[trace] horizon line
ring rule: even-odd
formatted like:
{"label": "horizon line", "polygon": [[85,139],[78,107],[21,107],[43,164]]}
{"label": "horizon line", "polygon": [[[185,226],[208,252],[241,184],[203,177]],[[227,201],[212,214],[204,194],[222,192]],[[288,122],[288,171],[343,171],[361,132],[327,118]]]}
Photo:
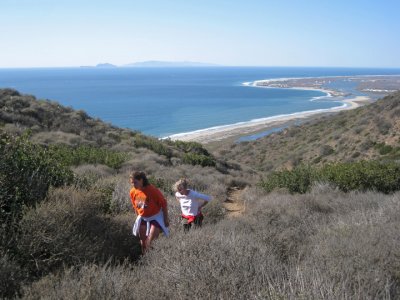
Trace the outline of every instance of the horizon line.
{"label": "horizon line", "polygon": [[[366,69],[400,69],[400,66],[391,67],[385,66],[321,66],[303,65],[299,66],[281,65],[222,65],[209,63],[199,63],[205,65],[187,65],[189,66],[182,65],[178,66],[168,65],[158,65],[153,66],[149,65],[148,66],[144,65],[115,65],[107,63],[100,63],[93,66],[89,65],[71,66],[27,66],[5,67],[0,67],[0,69],[61,69],[59,68],[68,69],[77,68],[86,69],[115,69],[119,68],[128,69],[148,69],[155,68],[153,69],[162,68],[211,68],[232,67],[241,68],[239,67],[248,68],[340,68],[347,69],[345,68]],[[158,61],[164,63],[183,63],[181,62],[170,62]],[[108,66],[101,66],[103,65],[110,65]]]}

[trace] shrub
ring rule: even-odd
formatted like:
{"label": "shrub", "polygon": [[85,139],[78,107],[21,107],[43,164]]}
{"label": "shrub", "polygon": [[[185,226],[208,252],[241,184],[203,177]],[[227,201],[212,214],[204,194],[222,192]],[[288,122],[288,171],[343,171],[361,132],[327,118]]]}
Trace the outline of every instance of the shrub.
{"label": "shrub", "polygon": [[153,185],[165,192],[172,195],[174,192],[172,189],[173,181],[168,180],[160,177],[149,176],[149,182]]}
{"label": "shrub", "polygon": [[160,155],[163,155],[169,158],[172,156],[172,151],[161,141],[155,138],[148,136],[146,136],[141,134],[137,134],[134,138],[134,143],[136,147],[141,147],[146,148]]}
{"label": "shrub", "polygon": [[95,176],[93,177],[101,178],[113,175],[115,172],[115,170],[107,166],[100,164],[92,165],[94,164],[83,164],[76,167],[72,168],[73,172],[77,175],[83,176],[88,175]]}
{"label": "shrub", "polygon": [[392,153],[393,147],[389,145],[387,145],[384,143],[377,143],[375,146],[376,149],[378,150],[379,154],[384,155],[389,154],[391,151]]}
{"label": "shrub", "polygon": [[320,150],[320,155],[322,156],[326,156],[330,155],[334,153],[334,149],[329,145],[323,145]]}
{"label": "shrub", "polygon": [[217,164],[216,163],[215,159],[209,156],[204,155],[200,154],[190,153],[185,153],[182,158],[182,162],[188,164],[195,165],[199,165],[204,167],[209,166],[214,166]]}
{"label": "shrub", "polygon": [[49,147],[49,151],[51,151],[53,156],[66,165],[71,166],[75,166],[83,164],[103,164],[115,169],[119,169],[121,166],[128,158],[127,154],[110,150],[105,148],[83,145],[75,147],[71,147],[64,145],[54,145]]}
{"label": "shrub", "polygon": [[116,184],[112,193],[112,196],[110,205],[110,209],[111,213],[116,214],[132,211],[132,207],[131,202],[129,196],[129,192],[131,188],[130,183],[125,179],[123,180],[118,180]]}
{"label": "shrub", "polygon": [[[200,144],[195,142],[171,141],[172,140],[161,141],[155,138],[138,134],[134,137],[134,143],[136,147],[146,148],[160,155],[166,156],[170,160],[175,156],[181,157],[181,162],[186,164],[206,166],[215,166],[216,162],[209,152]],[[178,150],[171,150],[175,148]],[[179,153],[183,152],[183,154]]]}
{"label": "shrub", "polygon": [[319,180],[325,182],[329,182],[334,184],[342,190],[346,192],[352,190],[360,190],[364,191],[369,190],[374,190],[385,193],[389,193],[400,190],[400,164],[392,162],[388,163],[383,163],[375,161],[359,161],[361,162],[331,164],[324,166],[319,172]]}
{"label": "shrub", "polygon": [[8,255],[0,252],[0,296],[3,300],[3,298],[13,298],[17,296],[17,292],[20,288],[20,285],[26,280],[26,276],[23,270],[19,264]]}
{"label": "shrub", "polygon": [[67,269],[61,274],[51,274],[32,284],[32,286],[24,288],[24,299],[144,299],[144,297],[139,298],[132,287],[136,285],[140,277],[137,275],[137,271],[128,264],[114,266],[111,264],[100,265],[88,263],[79,268],[72,267]]}
{"label": "shrub", "polygon": [[320,186],[307,195],[265,194],[255,189],[246,191],[246,214],[233,220],[222,220],[215,224],[203,226],[200,230],[192,230],[186,234],[178,230],[167,239],[161,238],[155,241],[153,250],[144,256],[138,265],[89,264],[64,270],[48,276],[24,289],[24,297],[28,299],[79,299],[83,298],[188,299],[380,299],[397,299],[400,294],[399,264],[398,257],[400,247],[398,238],[399,216],[398,194],[391,196],[373,193],[346,193],[324,186]]}
{"label": "shrub", "polygon": [[276,189],[283,188],[287,189],[290,193],[306,193],[314,182],[324,182],[334,184],[342,190],[346,192],[353,190],[375,190],[385,193],[389,193],[400,190],[400,164],[393,162],[383,163],[375,161],[360,161],[362,162],[344,163],[328,164],[318,169],[308,166],[301,166],[296,168],[291,171],[286,171],[274,172],[259,184],[268,192]]}
{"label": "shrub", "polygon": [[178,140],[176,141],[170,141],[169,139],[168,143],[176,147],[180,150],[186,153],[193,153],[201,155],[210,156],[209,152],[199,143],[195,142],[186,142]]}
{"label": "shrub", "polygon": [[80,265],[86,262],[104,262],[112,258],[123,260],[139,253],[138,243],[131,235],[130,225],[132,217],[128,215],[111,218],[104,215],[104,201],[101,194],[93,190],[87,191],[77,190],[72,187],[52,190],[47,199],[36,207],[28,210],[21,221],[18,246],[19,260],[29,271],[31,275],[38,276],[57,270],[62,266]]}
{"label": "shrub", "polygon": [[374,146],[374,142],[369,139],[366,139],[365,141],[360,144],[360,150],[364,152],[367,151]]}
{"label": "shrub", "polygon": [[20,96],[20,93],[16,90],[9,88],[3,88],[5,89],[0,89],[0,98],[1,98],[9,96]]}
{"label": "shrub", "polygon": [[315,169],[309,166],[302,165],[297,167],[291,171],[286,170],[282,171],[274,172],[261,182],[262,187],[268,192],[270,192],[275,189],[279,189],[283,188],[288,190],[291,193],[304,193],[308,191],[312,183],[315,179]]}
{"label": "shrub", "polygon": [[213,200],[208,203],[202,210],[203,213],[205,217],[205,224],[210,223],[215,224],[223,219],[226,214],[226,212],[224,208],[220,199],[213,198]]}
{"label": "shrub", "polygon": [[375,121],[375,123],[377,127],[379,132],[383,135],[389,134],[388,133],[392,126],[392,124],[382,118],[377,118]]}
{"label": "shrub", "polygon": [[0,134],[0,154],[1,158],[0,165],[0,199],[1,221],[4,224],[9,224],[13,222],[17,222],[22,213],[22,209],[25,205],[31,206],[44,199],[50,186],[61,186],[72,182],[73,178],[72,172],[61,162],[56,159],[50,151],[40,146],[32,144],[29,140],[27,136],[15,137],[4,134]]}
{"label": "shrub", "polygon": [[393,110],[390,115],[392,119],[393,118],[399,118],[400,116],[400,108],[396,108],[398,109]]}

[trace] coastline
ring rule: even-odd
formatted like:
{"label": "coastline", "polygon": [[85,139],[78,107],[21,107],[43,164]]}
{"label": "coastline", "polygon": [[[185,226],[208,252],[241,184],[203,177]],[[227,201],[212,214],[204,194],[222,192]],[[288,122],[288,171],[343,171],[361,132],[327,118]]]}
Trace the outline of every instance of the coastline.
{"label": "coastline", "polygon": [[[272,82],[285,82],[291,80],[317,79],[319,77],[305,77],[303,78],[280,78],[274,79],[256,80],[258,81],[244,83],[244,85],[255,87],[264,88],[274,88],[285,89],[308,90],[319,91],[327,94],[325,95],[327,96],[322,96],[323,98],[330,97],[343,97],[347,95],[345,93],[334,90],[329,90],[325,88],[322,88],[310,86],[277,86],[271,85],[272,86],[267,85]],[[337,76],[337,78],[341,78],[341,76]],[[322,77],[320,78],[324,78],[326,77]],[[316,98],[320,98],[322,97],[318,97]],[[330,77],[333,78],[335,77]]]}
{"label": "coastline", "polygon": [[[297,120],[304,120],[312,118],[318,115],[334,113],[340,111],[354,109],[372,101],[371,97],[365,96],[354,96],[351,98],[336,100],[335,101],[343,103],[343,105],[327,109],[321,109],[274,116],[226,125],[213,127],[194,131],[176,134],[166,137],[172,140],[193,141],[207,144],[224,140],[229,140],[243,136],[248,135],[278,127],[287,126],[294,123]],[[318,88],[308,87],[283,87],[288,89],[313,90],[326,93],[326,96],[321,96],[323,97],[344,96],[340,92]],[[266,88],[280,88],[278,87],[271,87],[258,84],[270,81],[280,81],[286,80],[289,78],[280,78],[282,79],[266,80],[260,80],[252,82],[246,82],[242,85],[253,87]]]}

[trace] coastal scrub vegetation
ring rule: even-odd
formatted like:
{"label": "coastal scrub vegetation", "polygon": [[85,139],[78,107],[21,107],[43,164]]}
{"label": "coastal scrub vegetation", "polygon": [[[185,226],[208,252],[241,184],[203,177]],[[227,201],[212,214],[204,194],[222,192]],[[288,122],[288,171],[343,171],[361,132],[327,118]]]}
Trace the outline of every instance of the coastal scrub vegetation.
{"label": "coastal scrub vegetation", "polygon": [[[121,129],[92,118],[82,111],[75,111],[48,100],[39,100],[11,89],[0,89],[0,201],[1,205],[0,280],[0,297],[28,299],[78,299],[82,298],[151,299],[169,298],[276,299],[398,298],[400,294],[400,242],[398,235],[400,228],[399,111],[400,93],[394,94],[367,106],[294,127],[254,142],[241,143],[211,152],[203,144],[159,139],[126,129]],[[134,219],[129,198],[129,174],[134,170],[144,170],[151,182],[162,190],[168,199],[172,237],[158,239],[149,253],[141,257],[139,242],[130,234]],[[180,227],[180,208],[173,195],[172,184],[181,177],[188,177],[195,189],[213,196],[213,201],[203,209],[205,220],[203,228],[185,233]],[[233,189],[244,207],[234,218],[224,205]]]}
{"label": "coastal scrub vegetation", "polygon": [[[400,120],[399,116],[400,106],[400,92],[396,92],[372,103],[349,111],[343,111],[333,115],[320,117],[299,125],[289,127],[281,131],[251,142],[234,144],[217,150],[216,157],[223,157],[228,160],[247,165],[255,170],[267,173],[279,169],[290,169],[302,164],[311,164],[322,165],[329,162],[352,162],[364,160],[400,160]],[[250,159],[248,152],[253,153]]]}
{"label": "coastal scrub vegetation", "polygon": [[258,189],[249,189],[246,194],[246,213],[238,219],[223,219],[215,225],[206,225],[200,230],[191,231],[189,235],[177,230],[169,239],[159,239],[151,252],[141,259],[140,265],[133,266],[128,262],[115,265],[111,263],[97,264],[85,263],[78,267],[67,267],[61,272],[43,277],[32,285],[23,287],[23,294],[25,299],[50,298],[111,298],[126,299],[130,298],[145,299],[175,298],[182,299],[192,298],[203,299],[217,298],[222,299],[316,299],[360,298],[369,299],[396,298],[400,292],[400,267],[397,257],[400,245],[398,237],[400,208],[398,198],[400,194],[384,195],[372,192],[364,193],[344,193],[326,186],[315,186],[309,194],[298,196],[283,194],[264,194]]}
{"label": "coastal scrub vegetation", "polygon": [[[125,159],[125,153],[129,152],[136,148],[143,148],[166,157],[170,161],[182,161],[190,165],[215,166],[217,161],[201,144],[189,142],[162,140],[133,131],[119,128],[90,117],[83,111],[79,111],[64,107],[56,102],[47,100],[37,100],[34,96],[22,95],[17,91],[12,89],[0,89],[0,125],[10,134],[21,134],[29,130],[31,140],[36,143],[44,145],[51,145],[53,150],[64,160],[69,160],[67,164],[80,164],[86,162],[77,160],[82,159],[89,163],[103,163],[117,169]],[[69,154],[70,150],[74,153]]]}
{"label": "coastal scrub vegetation", "polygon": [[119,169],[125,161],[127,161],[129,157],[126,153],[114,151],[106,148],[101,148],[93,146],[85,145],[81,145],[74,147],[61,144],[57,145],[52,145],[48,147],[51,154],[58,161],[68,166],[76,166],[84,164],[102,164],[114,169]]}
{"label": "coastal scrub vegetation", "polygon": [[304,193],[309,192],[312,186],[317,183],[325,183],[336,187],[345,192],[356,190],[363,191],[372,190],[384,193],[391,193],[400,190],[400,163],[394,162],[365,161],[346,163],[334,163],[326,164],[322,167],[302,166],[298,166],[291,170],[286,170],[273,172],[259,184],[268,192],[278,189],[285,189],[291,193]]}
{"label": "coastal scrub vegetation", "polygon": [[45,198],[48,190],[51,186],[56,187],[73,182],[73,175],[72,171],[44,148],[39,145],[33,144],[27,139],[27,136],[16,137],[0,132],[0,151],[1,155],[0,168],[0,205],[2,228],[5,234],[9,234],[12,226],[20,219],[25,206],[31,206]]}

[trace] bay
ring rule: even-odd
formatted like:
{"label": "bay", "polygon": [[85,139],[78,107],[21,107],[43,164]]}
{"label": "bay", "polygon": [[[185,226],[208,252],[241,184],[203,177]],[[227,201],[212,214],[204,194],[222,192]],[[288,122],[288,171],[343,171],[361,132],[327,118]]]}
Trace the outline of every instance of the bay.
{"label": "bay", "polygon": [[63,105],[86,111],[90,116],[99,118],[114,125],[135,130],[158,137],[164,137],[175,134],[259,119],[277,115],[331,108],[343,104],[324,97],[325,93],[319,91],[286,89],[260,88],[245,86],[242,83],[258,80],[276,78],[368,75],[391,75],[400,74],[399,69],[336,68],[244,67],[203,67],[181,68],[120,68],[46,68],[24,69],[0,69],[0,88],[13,88],[25,94],[32,94],[39,98],[57,101]]}

